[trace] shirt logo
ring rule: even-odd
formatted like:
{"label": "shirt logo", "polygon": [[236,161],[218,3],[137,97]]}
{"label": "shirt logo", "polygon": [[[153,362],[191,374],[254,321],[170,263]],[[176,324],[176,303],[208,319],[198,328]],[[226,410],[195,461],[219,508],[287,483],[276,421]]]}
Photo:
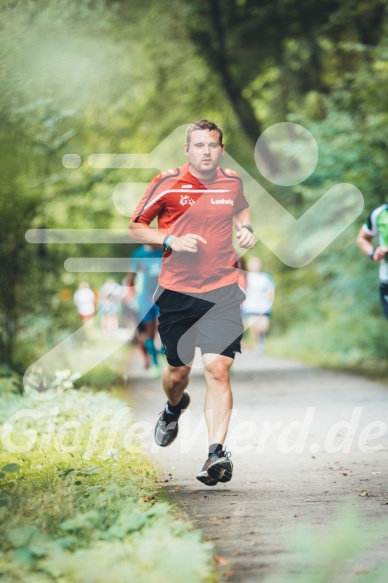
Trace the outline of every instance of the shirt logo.
{"label": "shirt logo", "polygon": [[227,199],[221,198],[223,199],[217,199],[211,198],[211,204],[222,205],[228,204],[229,205],[234,206],[234,201],[231,199]]}
{"label": "shirt logo", "polygon": [[190,189],[192,188],[192,184],[184,184],[180,187],[183,189]]}
{"label": "shirt logo", "polygon": [[194,201],[187,195],[181,195],[180,204],[182,206],[188,205],[192,206],[194,203]]}

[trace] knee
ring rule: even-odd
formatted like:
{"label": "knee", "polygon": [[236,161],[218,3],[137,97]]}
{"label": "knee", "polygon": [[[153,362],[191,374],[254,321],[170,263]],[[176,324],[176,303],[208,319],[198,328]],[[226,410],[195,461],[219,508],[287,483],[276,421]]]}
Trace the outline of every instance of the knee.
{"label": "knee", "polygon": [[215,360],[215,361],[207,365],[206,368],[207,375],[213,380],[221,384],[225,384],[225,385],[229,382],[230,370],[230,364],[220,361]]}
{"label": "knee", "polygon": [[168,369],[168,374],[170,381],[170,383],[174,386],[180,385],[181,384],[187,381],[189,376],[190,370],[188,367],[173,367],[169,366]]}

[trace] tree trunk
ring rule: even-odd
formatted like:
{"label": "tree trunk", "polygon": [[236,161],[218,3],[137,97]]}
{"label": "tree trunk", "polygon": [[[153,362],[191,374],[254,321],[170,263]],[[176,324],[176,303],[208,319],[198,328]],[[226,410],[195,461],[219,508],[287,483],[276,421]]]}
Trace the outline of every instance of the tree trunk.
{"label": "tree trunk", "polygon": [[[241,127],[252,147],[256,148],[256,143],[262,131],[253,109],[250,103],[242,94],[240,89],[235,82],[229,68],[225,38],[225,32],[222,23],[219,0],[210,0],[210,13],[212,28],[214,35],[213,43],[209,43],[207,50],[211,51],[211,63],[216,73],[220,75],[221,82],[231,104],[240,123]],[[264,160],[270,173],[277,173],[278,166],[275,158],[264,142],[260,142],[259,146],[262,159]]]}

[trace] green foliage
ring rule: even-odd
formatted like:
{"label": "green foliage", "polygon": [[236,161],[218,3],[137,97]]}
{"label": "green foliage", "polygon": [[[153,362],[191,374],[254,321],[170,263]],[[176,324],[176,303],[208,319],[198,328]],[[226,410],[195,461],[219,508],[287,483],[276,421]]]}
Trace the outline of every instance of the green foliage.
{"label": "green foliage", "polygon": [[[387,366],[388,340],[385,321],[378,297],[378,267],[361,254],[355,243],[358,230],[373,208],[386,201],[387,168],[385,161],[388,142],[382,128],[386,123],[387,115],[381,88],[387,83],[388,69],[381,61],[387,57],[384,43],[375,48],[364,48],[369,57],[361,66],[357,74],[337,82],[335,90],[329,98],[325,98],[325,121],[312,121],[301,115],[290,116],[290,120],[302,123],[312,132],[319,145],[319,162],[312,179],[293,188],[294,195],[300,199],[302,212],[335,182],[352,182],[362,191],[365,201],[365,211],[358,221],[332,243],[311,266],[295,273],[288,270],[282,271],[278,291],[286,301],[275,302],[275,315],[283,336],[274,340],[273,349],[289,356],[300,357],[314,363],[357,368],[373,374],[386,374]],[[354,50],[347,46],[346,51]]]}
{"label": "green foliage", "polygon": [[[81,252],[74,244],[64,247],[28,244],[24,234],[31,228],[82,228],[110,227],[114,209],[111,199],[111,185],[100,183],[107,172],[94,173],[85,164],[78,170],[64,169],[61,164],[62,155],[73,151],[81,156],[105,149],[110,152],[117,147],[117,141],[111,134],[113,125],[123,126],[123,111],[134,107],[145,97],[140,85],[138,47],[127,33],[117,31],[118,21],[114,10],[103,3],[69,2],[41,2],[1,7],[0,73],[0,106],[1,111],[0,154],[2,159],[0,231],[2,240],[0,255],[0,351],[3,359],[22,371],[58,340],[58,328],[76,327],[75,306],[61,302],[59,293],[70,285],[73,292],[78,282],[77,277],[63,271],[63,260],[69,255]],[[84,246],[85,257],[96,251],[92,246]],[[105,246],[102,255],[112,252],[111,246]],[[140,68],[144,74],[147,67],[143,62]],[[144,79],[143,88],[150,83]],[[126,218],[119,226],[125,226]]]}
{"label": "green foliage", "polygon": [[[1,479],[0,506],[1,529],[0,544],[0,577],[11,583],[56,582],[71,583],[133,580],[148,583],[152,581],[200,583],[209,579],[212,572],[212,545],[201,541],[200,533],[178,518],[170,504],[161,500],[155,472],[142,449],[127,432],[131,424],[131,417],[123,402],[101,393],[69,390],[59,395],[52,391],[53,401],[42,403],[15,394],[1,400],[0,419],[4,450],[0,454]],[[71,434],[71,427],[77,427],[79,438],[66,441],[65,433]],[[13,426],[9,443],[4,437],[7,424]],[[25,448],[27,435],[35,435],[35,440]],[[10,451],[17,445],[24,451]]]}
{"label": "green foliage", "polygon": [[10,394],[17,394],[21,392],[21,380],[20,376],[7,365],[0,365],[0,396],[5,393]]}
{"label": "green foliage", "polygon": [[380,317],[369,318],[367,322],[357,319],[354,315],[344,314],[333,314],[325,320],[320,320],[319,314],[302,324],[291,326],[280,336],[274,335],[268,342],[268,351],[272,354],[299,359],[307,363],[340,369],[347,369],[351,371],[361,371],[375,378],[387,377],[388,367],[386,360],[388,345],[385,332],[386,324]]}
{"label": "green foliage", "polygon": [[118,371],[118,367],[112,367],[112,365],[108,363],[102,363],[92,369],[81,378],[76,384],[78,386],[87,386],[99,388],[105,388],[114,386],[122,384],[122,377]]}
{"label": "green foliage", "polygon": [[[2,161],[0,231],[0,348],[2,359],[20,372],[78,326],[72,295],[84,274],[67,273],[62,265],[67,257],[127,257],[132,249],[128,246],[73,244],[27,244],[24,233],[32,228],[125,228],[128,220],[112,205],[112,191],[119,182],[148,181],[158,170],[98,169],[88,168],[87,157],[94,152],[147,153],[179,125],[203,117],[213,118],[224,127],[227,150],[250,172],[297,218],[333,184],[349,181],[365,194],[364,215],[307,268],[297,274],[284,266],[263,246],[254,249],[265,258],[265,268],[276,278],[277,294],[274,309],[274,335],[297,334],[314,336],[314,329],[330,321],[320,339],[315,341],[317,352],[330,353],[334,345],[339,360],[354,350],[359,363],[385,360],[381,309],[377,297],[377,268],[361,255],[355,244],[356,233],[371,209],[386,200],[387,166],[386,110],[387,55],[387,17],[385,0],[317,4],[298,0],[261,4],[253,0],[215,0],[115,2],[80,0],[39,0],[28,3],[1,2],[0,79],[0,155]],[[276,188],[257,173],[252,150],[260,132],[271,124],[286,120],[301,123],[312,132],[319,145],[319,163],[311,179],[292,188]],[[352,321],[356,326],[361,314],[366,325],[367,347],[351,333]],[[78,153],[82,164],[73,170],[62,167],[62,155]],[[89,274],[92,286],[98,288],[105,274]],[[260,211],[259,203],[251,201],[253,224]],[[343,323],[340,329],[334,326],[337,316]],[[0,381],[0,390],[14,381]],[[297,244],[308,246],[308,239]],[[63,291],[71,297],[63,300]]]}

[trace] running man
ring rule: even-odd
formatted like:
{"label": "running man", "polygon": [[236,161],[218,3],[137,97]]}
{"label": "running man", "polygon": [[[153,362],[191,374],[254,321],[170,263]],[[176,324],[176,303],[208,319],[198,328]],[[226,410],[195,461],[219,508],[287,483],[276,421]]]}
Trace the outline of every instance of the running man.
{"label": "running man", "polygon": [[[239,246],[245,249],[251,248],[255,242],[250,222],[249,206],[244,196],[241,179],[237,173],[219,166],[224,152],[221,128],[206,119],[188,126],[184,149],[189,162],[181,167],[171,169],[156,176],[136,208],[129,225],[129,235],[138,242],[164,246],[164,250],[158,290],[155,297],[160,310],[159,332],[165,351],[168,365],[161,378],[168,401],[155,426],[155,442],[162,447],[170,445],[178,435],[178,421],[181,414],[189,405],[190,397],[186,391],[196,346],[201,350],[207,388],[204,407],[208,433],[209,452],[208,458],[196,478],[210,487],[231,480],[233,468],[229,453],[224,448],[233,402],[230,380],[230,369],[236,352],[241,352],[241,339],[243,328],[240,312],[240,305],[245,296],[238,284],[238,271],[233,265],[238,258],[232,243],[233,225],[236,229]],[[153,228],[149,225],[157,216],[158,228]]]}
{"label": "running man", "polygon": [[[365,255],[368,255],[372,261],[380,262],[379,277],[380,275],[380,285],[379,289],[381,302],[385,316],[388,320],[388,202],[374,209],[370,214],[366,222],[361,228],[357,238],[357,245]],[[375,247],[372,242],[377,235],[379,239],[378,245]]]}
{"label": "running man", "polygon": [[158,360],[158,353],[155,343],[155,335],[156,337],[159,310],[153,299],[155,293],[158,285],[158,279],[161,267],[162,257],[163,252],[160,246],[143,245],[135,250],[130,261],[130,268],[134,277],[137,273],[141,276],[140,285],[140,291],[138,296],[139,314],[139,340],[143,343],[152,365],[150,372],[151,378],[156,378],[160,376],[160,372]]}

